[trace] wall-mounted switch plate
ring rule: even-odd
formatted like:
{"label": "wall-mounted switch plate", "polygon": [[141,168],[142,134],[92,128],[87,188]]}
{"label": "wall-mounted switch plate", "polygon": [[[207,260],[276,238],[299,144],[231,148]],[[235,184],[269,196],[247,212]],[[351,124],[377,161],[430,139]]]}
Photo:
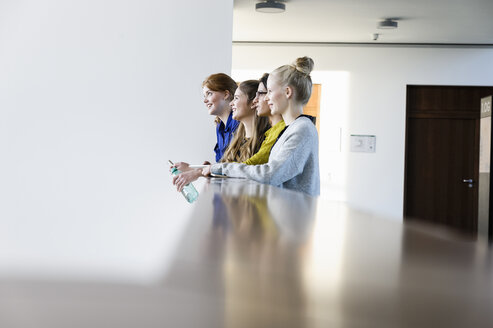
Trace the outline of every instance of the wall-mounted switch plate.
{"label": "wall-mounted switch plate", "polygon": [[352,133],[351,137],[350,135],[351,139],[350,148],[351,152],[367,152],[371,153],[376,151],[376,136],[374,135],[353,135]]}

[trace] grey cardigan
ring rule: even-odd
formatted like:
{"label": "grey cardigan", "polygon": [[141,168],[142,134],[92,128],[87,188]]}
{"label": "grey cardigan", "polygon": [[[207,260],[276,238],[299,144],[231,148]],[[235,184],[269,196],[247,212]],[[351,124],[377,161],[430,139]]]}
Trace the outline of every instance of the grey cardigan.
{"label": "grey cardigan", "polygon": [[221,174],[230,177],[235,177],[246,178],[263,183],[303,192],[313,196],[320,195],[319,161],[318,150],[318,134],[315,126],[309,118],[300,116],[288,126],[271,150],[268,163],[260,165],[248,165],[240,163],[220,163],[211,165],[211,172],[214,174]]}

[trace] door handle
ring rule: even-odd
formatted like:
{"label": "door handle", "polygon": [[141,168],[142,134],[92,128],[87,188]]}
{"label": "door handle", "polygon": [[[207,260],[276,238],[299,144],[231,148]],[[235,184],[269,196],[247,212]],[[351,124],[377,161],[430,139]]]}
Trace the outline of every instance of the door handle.
{"label": "door handle", "polygon": [[463,183],[468,183],[468,187],[471,188],[473,188],[474,180],[472,179],[463,179]]}

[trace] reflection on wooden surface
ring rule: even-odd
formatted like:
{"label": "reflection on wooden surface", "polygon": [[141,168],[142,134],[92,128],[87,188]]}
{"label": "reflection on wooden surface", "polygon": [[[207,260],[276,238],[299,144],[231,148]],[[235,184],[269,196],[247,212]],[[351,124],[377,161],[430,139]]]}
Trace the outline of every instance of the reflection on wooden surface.
{"label": "reflection on wooden surface", "polygon": [[149,285],[130,285],[68,281],[27,281],[14,278],[0,282],[0,327],[7,327],[491,327],[493,323],[493,276],[490,250],[484,245],[463,240],[416,225],[408,226],[353,210],[344,205],[244,180],[228,179],[213,179],[201,195],[185,235],[176,251],[171,269],[163,274],[161,280]]}

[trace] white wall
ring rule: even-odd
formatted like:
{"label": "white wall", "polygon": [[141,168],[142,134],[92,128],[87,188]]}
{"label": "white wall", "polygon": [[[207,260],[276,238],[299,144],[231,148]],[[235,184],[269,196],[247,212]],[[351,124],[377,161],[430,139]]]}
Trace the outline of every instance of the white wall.
{"label": "white wall", "polygon": [[166,255],[173,246],[192,207],[173,189],[166,164],[167,159],[197,162],[214,158],[215,135],[213,121],[202,104],[201,83],[207,75],[220,71],[229,73],[231,66],[232,0],[201,1],[140,0],[22,1],[6,0],[0,4],[0,274],[64,274],[98,278],[147,279],[164,266]]}
{"label": "white wall", "polygon": [[[255,77],[262,71],[270,71],[283,64],[290,63],[297,57],[307,55],[315,60],[314,83],[322,83],[321,124],[320,142],[322,197],[341,199],[358,208],[402,220],[403,204],[405,137],[406,84],[454,85],[476,85],[493,86],[493,48],[454,48],[351,46],[261,45],[233,45],[233,75],[241,79]],[[349,151],[350,134],[365,134],[376,135],[376,153],[355,153]],[[339,152],[339,132],[342,132],[341,147]]]}

